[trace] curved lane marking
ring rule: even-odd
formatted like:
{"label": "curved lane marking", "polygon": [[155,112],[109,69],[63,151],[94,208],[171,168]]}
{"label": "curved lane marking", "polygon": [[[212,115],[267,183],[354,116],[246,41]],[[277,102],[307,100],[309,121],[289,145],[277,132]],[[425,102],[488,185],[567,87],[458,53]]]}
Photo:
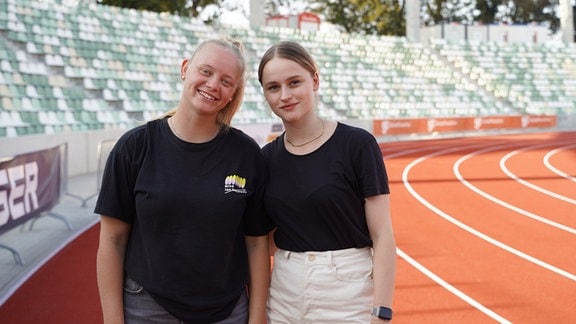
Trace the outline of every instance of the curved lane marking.
{"label": "curved lane marking", "polygon": [[576,200],[559,194],[548,190],[524,180],[509,170],[506,166],[506,162],[512,157],[522,152],[528,151],[534,149],[549,146],[549,144],[543,144],[541,145],[535,145],[522,148],[511,152],[505,155],[501,160],[499,164],[504,173],[514,180],[523,185],[539,192],[550,196],[557,199],[562,200],[568,203],[576,205]]}
{"label": "curved lane marking", "polygon": [[[439,276],[421,264],[397,247],[397,255],[419,271],[424,275],[439,285],[476,309],[500,323],[506,324],[513,323],[480,303],[455,287],[444,280]],[[446,147],[446,145],[439,145],[432,147],[423,147],[405,150],[388,155],[383,158],[390,159],[418,152],[428,151],[437,147],[442,148]],[[474,144],[469,147],[476,147],[480,145]]]}
{"label": "curved lane marking", "polygon": [[449,215],[432,204],[421,196],[410,184],[408,177],[410,170],[416,165],[429,158],[455,151],[462,149],[460,148],[451,148],[423,156],[411,162],[404,170],[402,174],[402,179],[406,188],[418,201],[438,215],[448,221],[466,231],[500,248],[528,261],[576,282],[576,275],[544,262],[536,258],[518,250],[499,241],[467,225]]}
{"label": "curved lane marking", "polygon": [[499,323],[512,323],[512,322],[504,318],[464,293],[444,280],[411,257],[402,251],[401,249],[397,248],[397,254],[403,259],[415,268],[421,272],[439,285],[458,297],[478,310],[495,320]]}
{"label": "curved lane marking", "polygon": [[550,158],[554,155],[568,148],[571,148],[576,147],[576,144],[572,145],[570,145],[558,148],[551,151],[546,154],[544,158],[544,164],[553,172],[571,181],[576,182],[576,177],[568,174],[560,170],[553,166],[550,162]]}
{"label": "curved lane marking", "polygon": [[472,191],[485,198],[493,202],[527,217],[548,225],[570,233],[576,235],[576,229],[570,227],[550,220],[546,218],[530,212],[499,199],[481,190],[463,178],[459,170],[460,165],[465,161],[475,156],[488,152],[500,149],[508,145],[497,145],[499,146],[490,147],[468,154],[458,159],[453,168],[456,178]]}

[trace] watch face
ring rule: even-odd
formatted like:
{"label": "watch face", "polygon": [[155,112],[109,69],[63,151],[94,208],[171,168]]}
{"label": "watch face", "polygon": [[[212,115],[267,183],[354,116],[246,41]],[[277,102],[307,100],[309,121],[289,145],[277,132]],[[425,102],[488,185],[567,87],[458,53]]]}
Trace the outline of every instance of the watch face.
{"label": "watch face", "polygon": [[384,307],[377,307],[379,308],[374,308],[373,312],[373,316],[374,315],[381,319],[390,320],[392,317],[392,311],[390,308]]}

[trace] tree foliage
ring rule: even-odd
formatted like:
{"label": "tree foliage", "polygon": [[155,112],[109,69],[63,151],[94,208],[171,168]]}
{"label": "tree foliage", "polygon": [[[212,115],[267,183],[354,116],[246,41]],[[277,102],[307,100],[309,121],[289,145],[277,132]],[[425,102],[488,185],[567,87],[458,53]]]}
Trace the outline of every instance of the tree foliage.
{"label": "tree foliage", "polygon": [[478,4],[477,0],[428,0],[424,2],[424,17],[423,22],[427,25],[432,25],[444,22],[456,22],[466,24],[474,23],[475,19],[473,15],[475,11],[474,9],[478,9]]}
{"label": "tree foliage", "polygon": [[497,24],[501,23],[512,24],[517,24],[540,23],[547,25],[551,32],[556,32],[560,27],[560,22],[556,12],[558,10],[559,0],[426,0],[424,6],[424,23],[428,25],[438,24],[444,22],[457,22],[467,24],[479,23],[484,24]]}
{"label": "tree foliage", "polygon": [[[542,23],[547,25],[551,32],[555,32],[561,27],[557,12],[560,0],[420,0],[421,6],[421,22],[426,25],[432,25],[448,22],[457,22],[465,24],[497,24],[501,23],[514,24]],[[326,21],[338,26],[348,33],[404,36],[406,24],[404,6],[406,0],[262,0],[265,5],[265,13],[270,16],[280,14],[281,9],[292,14],[298,14],[292,10],[295,3],[303,2],[307,3],[307,9],[318,14]],[[216,21],[226,1],[220,0],[96,0],[100,3],[114,6],[159,12],[167,12],[176,15],[198,17],[203,9],[211,5],[221,8],[207,22]]]}
{"label": "tree foliage", "polygon": [[352,33],[383,35],[405,35],[405,25],[403,1],[389,0],[321,0],[319,1],[310,1],[309,6],[310,10],[322,16],[328,22],[342,27],[345,32]]}
{"label": "tree foliage", "polygon": [[496,15],[498,12],[498,7],[502,2],[502,0],[476,0],[476,8],[477,12],[476,21],[482,24],[490,24],[496,22]]}
{"label": "tree foliage", "polygon": [[505,15],[502,17],[500,22],[513,24],[544,23],[548,24],[549,28],[553,33],[560,29],[560,20],[557,14],[559,4],[559,0],[511,0],[505,2]]}

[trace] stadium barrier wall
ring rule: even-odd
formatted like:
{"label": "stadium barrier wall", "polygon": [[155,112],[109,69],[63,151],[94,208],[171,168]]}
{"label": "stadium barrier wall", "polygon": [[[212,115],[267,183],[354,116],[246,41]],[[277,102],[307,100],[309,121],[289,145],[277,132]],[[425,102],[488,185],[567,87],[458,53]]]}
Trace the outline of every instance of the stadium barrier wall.
{"label": "stadium barrier wall", "polygon": [[421,35],[420,40],[423,42],[429,42],[434,39],[442,39],[454,42],[458,41],[463,42],[488,42],[511,43],[522,43],[531,44],[545,43],[554,39],[554,35],[550,33],[547,27],[533,24],[515,25],[509,25],[505,24],[499,25],[467,25],[454,22],[450,23],[441,23],[437,25],[420,28]]}
{"label": "stadium barrier wall", "polygon": [[468,117],[417,118],[411,119],[392,119],[374,120],[372,132],[377,137],[388,135],[399,135],[422,134],[474,132],[480,131],[497,130],[527,129],[536,128],[552,128],[557,126],[557,117],[553,115],[522,115],[520,116],[490,116]]}
{"label": "stadium barrier wall", "polygon": [[109,130],[82,132],[76,132],[55,134],[33,135],[14,137],[0,138],[0,157],[8,157],[36,150],[40,150],[63,143],[67,143],[68,148],[67,159],[69,161],[68,170],[68,176],[72,176],[94,172],[98,169],[98,155],[97,147],[100,142],[111,139],[115,139],[126,130],[115,130]]}

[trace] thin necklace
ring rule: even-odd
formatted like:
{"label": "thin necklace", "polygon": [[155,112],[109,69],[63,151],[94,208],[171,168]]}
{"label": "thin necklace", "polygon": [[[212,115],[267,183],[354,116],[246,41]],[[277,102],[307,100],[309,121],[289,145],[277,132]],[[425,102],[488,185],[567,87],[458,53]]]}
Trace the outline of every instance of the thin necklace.
{"label": "thin necklace", "polygon": [[322,127],[322,132],[316,137],[304,143],[296,145],[289,140],[287,136],[286,137],[286,141],[291,145],[294,147],[301,147],[313,142],[320,138],[324,133],[325,130],[324,125],[324,121],[325,120],[321,119]]}
{"label": "thin necklace", "polygon": [[[182,140],[188,142],[176,129],[176,128],[172,119],[172,117],[171,117],[169,118],[168,119],[168,123],[170,127],[170,128],[176,136],[177,137]],[[216,127],[214,134],[213,134],[206,140],[203,142],[208,142],[215,138],[217,135],[219,131],[219,127]]]}

